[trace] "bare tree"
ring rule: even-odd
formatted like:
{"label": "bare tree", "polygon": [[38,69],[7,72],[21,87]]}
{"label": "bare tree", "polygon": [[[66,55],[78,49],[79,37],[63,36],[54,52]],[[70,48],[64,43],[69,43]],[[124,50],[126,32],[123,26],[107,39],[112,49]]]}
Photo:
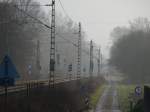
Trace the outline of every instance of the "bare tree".
{"label": "bare tree", "polygon": [[[13,60],[17,67],[20,73],[23,77],[21,78],[25,78],[24,77],[23,75],[27,74],[27,65],[32,63],[33,57],[34,56],[35,44],[34,40],[38,38],[40,38],[40,33],[41,28],[38,22],[37,24],[33,19],[29,17],[25,14],[19,10],[19,9],[23,10],[29,14],[31,14],[33,17],[38,18],[44,15],[39,6],[38,7],[39,4],[31,0],[23,0],[17,1],[19,0],[15,0],[9,1],[11,0],[7,1],[4,1],[0,2],[0,46],[0,54],[1,60],[4,55],[9,54]],[[34,7],[30,7],[31,4],[35,4],[38,5]]]}
{"label": "bare tree", "polygon": [[[150,70],[149,68],[150,64],[150,50],[149,52],[150,46],[150,31],[149,27],[145,27],[150,23],[147,19],[136,19],[138,20],[130,24],[130,28],[128,28],[128,33],[124,33],[123,35],[119,35],[119,38],[116,40],[115,41],[111,49],[111,56],[109,62],[114,66],[120,71],[125,74],[125,76],[130,82],[134,82],[138,83],[147,82],[150,80],[149,76]],[[121,32],[113,32],[117,35]],[[119,31],[123,31],[125,30],[121,30]]]}

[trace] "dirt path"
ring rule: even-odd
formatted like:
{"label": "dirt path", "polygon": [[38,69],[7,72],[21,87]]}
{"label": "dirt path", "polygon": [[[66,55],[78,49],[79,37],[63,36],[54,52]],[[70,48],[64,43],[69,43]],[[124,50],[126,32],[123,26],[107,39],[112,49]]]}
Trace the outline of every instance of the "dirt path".
{"label": "dirt path", "polygon": [[119,109],[118,98],[117,94],[117,90],[115,86],[116,85],[108,85],[104,91],[99,101],[95,110],[95,112],[121,112]]}
{"label": "dirt path", "polygon": [[116,87],[112,87],[114,88],[113,91],[113,97],[112,108],[112,112],[121,112],[119,109],[118,96]]}

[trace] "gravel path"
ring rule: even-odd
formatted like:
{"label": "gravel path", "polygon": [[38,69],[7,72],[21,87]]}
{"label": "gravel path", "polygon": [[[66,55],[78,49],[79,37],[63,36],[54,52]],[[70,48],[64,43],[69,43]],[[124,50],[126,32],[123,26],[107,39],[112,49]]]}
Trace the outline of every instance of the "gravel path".
{"label": "gravel path", "polygon": [[116,85],[108,85],[104,91],[100,99],[94,112],[121,112],[119,109],[118,99],[117,90],[115,86]]}

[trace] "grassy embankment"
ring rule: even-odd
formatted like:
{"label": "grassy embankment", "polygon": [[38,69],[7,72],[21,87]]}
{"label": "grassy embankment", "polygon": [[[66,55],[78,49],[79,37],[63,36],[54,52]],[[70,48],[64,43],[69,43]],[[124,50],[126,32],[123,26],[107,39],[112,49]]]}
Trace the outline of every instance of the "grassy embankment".
{"label": "grassy embankment", "polygon": [[120,85],[116,88],[118,89],[118,97],[120,108],[122,112],[129,112],[130,106],[129,99],[129,95],[130,93],[134,93],[135,85]]}
{"label": "grassy embankment", "polygon": [[100,85],[102,86],[97,87],[97,89],[95,89],[95,91],[91,94],[90,101],[90,106],[93,108],[95,108],[97,103],[98,103],[99,99],[101,96],[105,88],[105,85]]}

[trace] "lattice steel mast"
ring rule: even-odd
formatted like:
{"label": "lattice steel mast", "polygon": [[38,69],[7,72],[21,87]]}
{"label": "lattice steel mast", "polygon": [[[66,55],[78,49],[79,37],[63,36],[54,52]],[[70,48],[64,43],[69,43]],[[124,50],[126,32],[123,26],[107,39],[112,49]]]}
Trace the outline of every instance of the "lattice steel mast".
{"label": "lattice steel mast", "polygon": [[93,64],[94,66],[93,61],[93,41],[91,39],[90,46],[90,65],[89,72],[90,76],[93,76]]}
{"label": "lattice steel mast", "polygon": [[81,46],[82,42],[81,37],[82,36],[81,33],[81,23],[79,23],[79,27],[78,38],[79,36],[78,41],[78,52],[77,65],[77,79],[80,79],[81,77]]}
{"label": "lattice steel mast", "polygon": [[99,47],[98,52],[98,60],[97,58],[98,66],[98,74],[96,75],[100,76],[101,64],[100,66],[101,56],[101,51]]}
{"label": "lattice steel mast", "polygon": [[51,43],[50,48],[50,58],[49,73],[50,78],[49,81],[49,86],[55,87],[54,86],[55,81],[54,83],[55,79],[55,0],[52,0],[52,6],[51,21],[51,41],[50,45]]}

